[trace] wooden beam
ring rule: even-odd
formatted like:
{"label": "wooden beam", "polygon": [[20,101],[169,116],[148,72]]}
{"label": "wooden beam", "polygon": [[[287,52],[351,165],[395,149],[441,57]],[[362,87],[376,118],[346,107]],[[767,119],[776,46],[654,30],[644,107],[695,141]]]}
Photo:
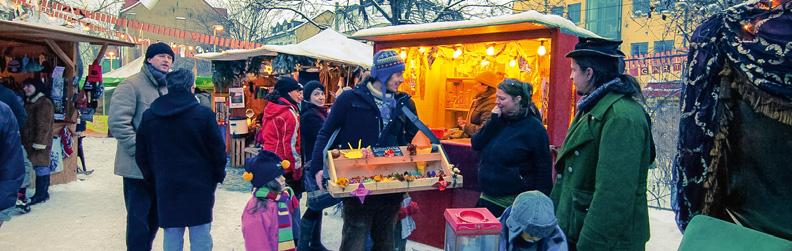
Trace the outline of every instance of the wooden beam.
{"label": "wooden beam", "polygon": [[[103,43],[99,53],[97,55],[94,61],[93,60],[93,64],[98,65],[100,61],[104,56],[108,45],[107,43]],[[112,65],[112,62],[111,63]]]}
{"label": "wooden beam", "polygon": [[57,56],[72,68],[75,68],[75,64],[73,60],[52,40],[50,39],[45,39],[44,42],[54,51]]}

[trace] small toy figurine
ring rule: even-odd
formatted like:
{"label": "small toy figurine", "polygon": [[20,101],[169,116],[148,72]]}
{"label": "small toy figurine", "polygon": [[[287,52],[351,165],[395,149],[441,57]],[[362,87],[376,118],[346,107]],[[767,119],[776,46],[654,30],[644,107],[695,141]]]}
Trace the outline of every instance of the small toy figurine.
{"label": "small toy figurine", "polygon": [[417,155],[417,149],[416,145],[412,144],[408,144],[407,147],[408,154],[412,156]]}
{"label": "small toy figurine", "polygon": [[433,186],[438,188],[439,191],[444,191],[448,185],[448,182],[444,180],[442,176],[440,176],[438,182],[436,182]]}
{"label": "small toy figurine", "polygon": [[333,149],[331,152],[331,154],[334,159],[339,157],[341,156],[341,152],[337,149]]}
{"label": "small toy figurine", "polygon": [[338,178],[336,182],[337,185],[342,188],[346,188],[347,187],[349,183],[349,179],[345,178]]}

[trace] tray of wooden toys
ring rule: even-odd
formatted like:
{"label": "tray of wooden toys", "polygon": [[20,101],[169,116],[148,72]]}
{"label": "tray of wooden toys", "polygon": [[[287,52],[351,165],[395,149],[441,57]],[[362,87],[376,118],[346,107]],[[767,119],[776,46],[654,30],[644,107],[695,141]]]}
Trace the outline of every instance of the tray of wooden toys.
{"label": "tray of wooden toys", "polygon": [[448,188],[455,188],[462,187],[463,178],[459,171],[449,163],[441,145],[437,144],[431,146],[419,147],[412,145],[396,147],[354,148],[342,150],[332,150],[327,152],[329,161],[328,165],[330,179],[328,183],[328,190],[331,195],[336,198],[357,196],[362,197],[369,195],[384,194],[438,189],[442,191]]}

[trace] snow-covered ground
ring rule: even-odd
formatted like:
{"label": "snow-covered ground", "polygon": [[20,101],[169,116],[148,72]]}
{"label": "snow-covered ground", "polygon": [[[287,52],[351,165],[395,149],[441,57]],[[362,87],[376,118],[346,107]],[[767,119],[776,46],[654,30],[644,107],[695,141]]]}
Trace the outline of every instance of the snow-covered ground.
{"label": "snow-covered ground", "polygon": [[[97,171],[90,177],[67,184],[54,186],[50,189],[51,199],[44,204],[34,206],[31,213],[16,216],[0,228],[0,250],[125,250],[125,213],[121,178],[113,174],[113,165],[116,143],[115,139],[101,138],[87,138],[84,142],[89,167]],[[249,194],[225,188],[217,189],[212,232],[215,250],[245,250],[240,228],[240,216]],[[670,212],[650,209],[651,238],[647,246],[647,250],[676,250],[682,237],[674,223],[674,215]],[[340,244],[341,216],[325,211],[330,214],[324,218],[323,237],[325,245],[329,248],[337,250]],[[407,250],[437,250],[437,249],[409,241]],[[160,231],[154,243],[155,250],[162,250],[162,231]]]}

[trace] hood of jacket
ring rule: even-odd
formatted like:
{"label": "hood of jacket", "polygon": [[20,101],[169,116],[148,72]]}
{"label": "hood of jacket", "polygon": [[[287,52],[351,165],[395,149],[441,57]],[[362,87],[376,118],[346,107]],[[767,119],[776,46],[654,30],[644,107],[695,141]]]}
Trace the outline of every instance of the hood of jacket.
{"label": "hood of jacket", "polygon": [[277,100],[279,102],[269,102],[262,113],[263,115],[263,119],[273,118],[278,117],[285,113],[289,113],[293,111],[299,114],[299,108],[295,105],[291,104],[289,101],[282,97]]}
{"label": "hood of jacket", "polygon": [[198,101],[192,93],[185,91],[173,91],[159,98],[154,101],[149,109],[155,116],[162,117],[167,117],[177,115],[182,113],[194,107],[200,105]]}

